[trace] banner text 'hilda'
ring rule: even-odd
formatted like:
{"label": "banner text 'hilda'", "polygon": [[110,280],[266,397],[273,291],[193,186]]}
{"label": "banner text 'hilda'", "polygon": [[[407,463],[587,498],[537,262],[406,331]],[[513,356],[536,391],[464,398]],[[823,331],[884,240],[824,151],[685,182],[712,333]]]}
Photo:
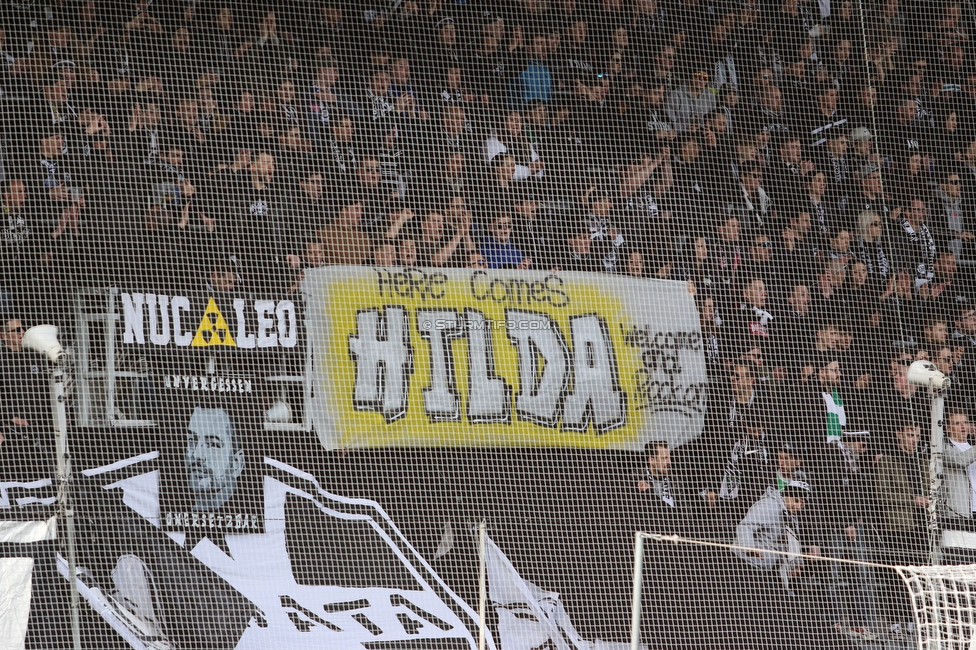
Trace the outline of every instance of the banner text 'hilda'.
{"label": "banner text 'hilda'", "polygon": [[[499,329],[486,324],[485,314],[477,310],[410,310],[402,306],[388,306],[383,309],[366,309],[358,311],[355,332],[349,336],[348,349],[356,367],[352,398],[356,409],[375,411],[383,415],[388,423],[406,416],[414,356],[411,332],[414,328],[427,343],[430,384],[422,389],[424,410],[431,421],[451,421],[463,418],[451,340],[461,338],[467,341],[467,401],[463,416],[470,423],[508,422],[514,419],[566,430],[584,431],[591,425],[600,432],[626,424],[628,395],[620,388],[617,359],[606,323],[596,314],[570,316],[568,338],[554,320],[544,313],[508,309]],[[494,372],[493,350],[496,343],[496,328],[518,352],[518,392],[512,401],[512,386]]]}

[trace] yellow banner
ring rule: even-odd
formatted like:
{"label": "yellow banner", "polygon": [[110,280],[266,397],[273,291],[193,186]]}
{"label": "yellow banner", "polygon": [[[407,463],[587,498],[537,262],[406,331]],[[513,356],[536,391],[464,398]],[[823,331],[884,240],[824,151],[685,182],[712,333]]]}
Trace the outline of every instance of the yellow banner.
{"label": "yellow banner", "polygon": [[685,283],[582,273],[543,274],[518,271],[455,270],[331,267],[309,271],[303,287],[308,304],[309,339],[313,349],[313,419],[319,438],[327,448],[369,446],[557,446],[637,449],[652,439],[679,444],[699,436],[704,422],[705,368],[697,310]]}

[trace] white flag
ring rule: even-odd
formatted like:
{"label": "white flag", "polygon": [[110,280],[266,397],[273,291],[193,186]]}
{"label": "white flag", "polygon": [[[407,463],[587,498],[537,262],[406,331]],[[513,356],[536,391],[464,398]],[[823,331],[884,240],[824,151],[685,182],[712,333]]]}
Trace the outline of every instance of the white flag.
{"label": "white flag", "polygon": [[591,644],[580,637],[571,622],[558,593],[543,590],[520,576],[509,560],[491,539],[486,538],[486,559],[489,597],[496,606],[500,646],[502,650],[531,650],[551,640],[558,650],[591,650]]}
{"label": "white flag", "polygon": [[32,591],[32,573],[34,561],[32,558],[0,558],[0,630],[0,650],[24,650],[29,616]]}
{"label": "white flag", "polygon": [[[28,557],[0,558],[0,650],[23,650],[25,645],[32,593],[32,576],[34,560]],[[52,517],[46,521],[22,521],[8,520],[0,521],[0,543],[12,543],[29,544],[46,540],[56,539],[56,518]],[[0,485],[0,507],[7,496],[4,486],[15,484]],[[27,487],[44,487],[45,482],[38,482]]]}

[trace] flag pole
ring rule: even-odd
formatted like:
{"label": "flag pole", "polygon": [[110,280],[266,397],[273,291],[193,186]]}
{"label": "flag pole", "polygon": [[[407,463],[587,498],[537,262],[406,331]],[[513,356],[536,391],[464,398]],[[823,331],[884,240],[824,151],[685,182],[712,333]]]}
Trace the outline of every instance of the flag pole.
{"label": "flag pole", "polygon": [[642,587],[644,558],[644,533],[637,531],[635,535],[633,581],[631,636],[630,650],[640,650],[640,631],[642,602]]}
{"label": "flag pole", "polygon": [[478,529],[479,549],[479,650],[485,650],[486,638],[486,619],[487,597],[487,581],[486,560],[487,540],[486,523],[483,519],[479,525]]}

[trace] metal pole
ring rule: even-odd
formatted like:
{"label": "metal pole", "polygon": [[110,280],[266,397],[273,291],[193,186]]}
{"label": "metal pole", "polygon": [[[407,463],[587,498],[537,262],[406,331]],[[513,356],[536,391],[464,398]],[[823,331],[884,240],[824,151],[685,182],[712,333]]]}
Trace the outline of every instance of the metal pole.
{"label": "metal pole", "polygon": [[632,613],[631,630],[631,650],[639,650],[640,642],[641,602],[642,586],[644,542],[644,533],[637,531],[635,535],[634,558],[633,585]]}
{"label": "metal pole", "polygon": [[67,423],[63,371],[59,366],[52,371],[51,386],[51,402],[54,420],[57,463],[57,481],[58,517],[64,524],[67,547],[70,594],[70,612],[73,646],[74,650],[81,650],[80,620],[79,613],[79,595],[77,582],[75,538],[73,515],[69,492],[71,468],[67,442]]}
{"label": "metal pole", "polygon": [[930,564],[934,566],[941,564],[941,528],[939,518],[938,502],[941,495],[943,464],[943,449],[944,391],[929,389],[932,397],[931,418],[931,429],[929,479],[928,525],[930,537]]}
{"label": "metal pole", "polygon": [[480,522],[478,529],[479,545],[479,650],[485,650],[486,640],[486,621],[487,599],[487,562],[486,558],[487,544],[487,528],[485,520]]}

